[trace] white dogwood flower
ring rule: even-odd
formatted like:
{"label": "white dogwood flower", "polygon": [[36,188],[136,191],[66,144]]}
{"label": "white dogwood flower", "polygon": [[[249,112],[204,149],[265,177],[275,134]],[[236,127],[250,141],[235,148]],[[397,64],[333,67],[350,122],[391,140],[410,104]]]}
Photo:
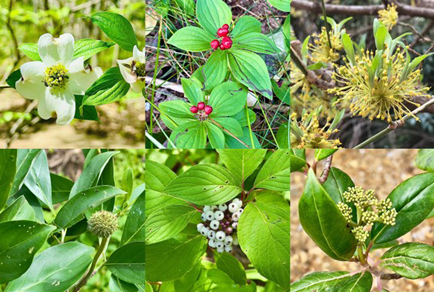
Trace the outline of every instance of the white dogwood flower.
{"label": "white dogwood flower", "polygon": [[24,97],[30,99],[39,101],[38,110],[40,117],[44,119],[49,119],[54,111],[57,115],[57,124],[64,125],[69,124],[75,116],[75,95],[83,95],[85,92],[103,73],[101,68],[84,67],[84,57],[73,59],[74,49],[74,37],[68,33],[56,38],[47,33],[41,36],[38,43],[39,54],[42,62],[38,61],[30,62],[23,64],[20,68],[22,78],[16,82],[16,90]]}
{"label": "white dogwood flower", "polygon": [[133,53],[133,57],[123,60],[117,60],[122,75],[126,82],[130,84],[133,91],[137,92],[141,92],[145,85],[145,49],[142,53],[136,46],[134,46]]}

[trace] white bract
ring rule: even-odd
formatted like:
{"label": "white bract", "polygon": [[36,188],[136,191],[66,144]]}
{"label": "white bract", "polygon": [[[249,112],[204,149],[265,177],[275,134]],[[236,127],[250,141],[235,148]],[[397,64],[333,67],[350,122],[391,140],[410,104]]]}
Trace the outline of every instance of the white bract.
{"label": "white bract", "polygon": [[134,46],[133,53],[133,57],[123,60],[118,60],[117,62],[119,66],[120,71],[125,81],[130,84],[132,91],[140,93],[145,86],[146,60],[146,54],[144,48],[142,53],[136,46]]}
{"label": "white bract", "polygon": [[39,101],[38,108],[39,115],[43,119],[49,119],[54,111],[57,115],[57,124],[64,125],[69,124],[74,119],[76,104],[74,95],[83,95],[88,88],[103,74],[102,69],[98,67],[92,69],[90,66],[84,68],[84,57],[74,59],[74,37],[68,33],[56,38],[47,33],[41,36],[38,42],[39,55],[42,61],[36,61],[23,64],[20,68],[22,78],[16,82],[15,86],[18,92],[25,98]]}

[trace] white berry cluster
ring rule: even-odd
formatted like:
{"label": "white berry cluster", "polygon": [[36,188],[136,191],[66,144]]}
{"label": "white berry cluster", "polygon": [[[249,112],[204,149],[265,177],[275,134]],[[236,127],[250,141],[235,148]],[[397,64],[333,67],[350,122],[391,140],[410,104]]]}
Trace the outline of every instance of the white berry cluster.
{"label": "white berry cluster", "polygon": [[202,216],[203,223],[197,224],[197,229],[201,234],[209,239],[208,243],[211,248],[216,248],[218,253],[222,253],[223,251],[230,252],[232,251],[232,245],[239,245],[235,233],[238,225],[238,221],[243,211],[242,205],[242,201],[236,198],[230,204],[223,204],[216,206],[204,206]]}

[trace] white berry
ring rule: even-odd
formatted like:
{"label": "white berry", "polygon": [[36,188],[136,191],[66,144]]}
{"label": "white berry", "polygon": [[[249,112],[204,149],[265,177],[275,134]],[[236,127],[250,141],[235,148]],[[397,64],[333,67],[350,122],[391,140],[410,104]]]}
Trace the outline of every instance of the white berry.
{"label": "white berry", "polygon": [[217,252],[219,253],[223,253],[224,252],[224,248],[223,247],[221,248],[217,248]]}
{"label": "white berry", "polygon": [[211,241],[210,239],[208,243],[210,247],[215,248],[216,246],[216,241],[213,239],[211,239]]}
{"label": "white berry", "polygon": [[232,225],[233,228],[236,229],[238,225],[238,222],[233,222]]}
{"label": "white berry", "polygon": [[214,211],[218,209],[218,206],[214,205],[212,206],[211,207],[211,211]]}
{"label": "white berry", "polygon": [[240,216],[240,213],[237,212],[232,214],[232,218],[234,221],[238,221]]}
{"label": "white berry", "polygon": [[243,213],[244,209],[242,208],[240,208],[237,212],[241,214]]}
{"label": "white berry", "polygon": [[227,236],[225,239],[225,245],[231,245],[233,241],[233,240],[232,236]]}
{"label": "white berry", "polygon": [[229,210],[231,213],[235,213],[239,208],[238,204],[236,203],[233,203],[229,204]]}
{"label": "white berry", "polygon": [[233,250],[231,245],[228,245],[224,247],[224,250],[229,253],[233,251],[231,250]]}
{"label": "white berry", "polygon": [[205,227],[203,227],[200,232],[203,236],[207,236],[208,232],[209,232],[209,228]]}
{"label": "white berry", "polygon": [[205,224],[200,223],[198,224],[197,225],[197,231],[200,232],[201,232],[202,228],[206,227],[203,225]]}
{"label": "white berry", "polygon": [[205,205],[203,209],[204,213],[205,213],[209,211],[211,211],[211,207],[207,205],[206,206]]}
{"label": "white berry", "polygon": [[216,239],[220,241],[226,240],[225,239],[225,233],[222,231],[218,231],[216,234]]}
{"label": "white berry", "polygon": [[212,221],[214,218],[214,213],[212,211],[208,211],[207,213],[206,211],[206,218],[208,221]]}
{"label": "white berry", "polygon": [[209,230],[207,235],[209,239],[214,239],[215,237],[215,231],[213,230]]}
{"label": "white berry", "polygon": [[215,220],[212,220],[210,224],[210,228],[216,230],[219,228],[219,221]]}
{"label": "white berry", "polygon": [[201,216],[202,221],[207,221],[206,217],[206,213],[202,213]]}
{"label": "white berry", "polygon": [[224,213],[221,211],[216,211],[214,214],[214,218],[217,220],[222,220],[224,217]]}
{"label": "white berry", "polygon": [[240,199],[236,198],[232,201],[232,202],[237,204],[240,209],[242,205],[242,201]]}
{"label": "white berry", "polygon": [[222,204],[218,206],[218,209],[223,212],[227,210],[228,208],[226,204]]}
{"label": "white berry", "polygon": [[224,243],[220,241],[217,241],[216,243],[216,247],[219,248],[223,248],[224,247]]}

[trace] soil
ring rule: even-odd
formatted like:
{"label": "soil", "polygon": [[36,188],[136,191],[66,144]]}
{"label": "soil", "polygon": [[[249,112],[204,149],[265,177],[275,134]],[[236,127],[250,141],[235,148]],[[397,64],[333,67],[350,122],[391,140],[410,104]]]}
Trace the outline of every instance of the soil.
{"label": "soil", "polygon": [[[384,198],[402,181],[422,172],[414,166],[414,160],[417,154],[417,150],[340,150],[333,156],[333,166],[345,171],[353,180],[356,185],[368,189],[374,189],[379,198]],[[323,271],[345,271],[356,272],[360,266],[356,263],[335,261],[326,255],[308,236],[303,230],[299,221],[298,210],[298,203],[303,191],[306,177],[303,173],[298,172],[291,175],[291,282],[298,280],[307,273]],[[403,279],[387,281],[383,281],[383,288],[393,291],[401,291],[424,292],[434,291],[434,285],[433,276],[423,279],[413,280]],[[425,221],[409,233],[400,238],[400,242],[419,242],[434,245],[434,217]],[[385,249],[381,249],[371,252],[374,262],[380,258]],[[313,151],[308,151],[308,161],[312,162]],[[323,169],[323,163],[317,170]]]}

